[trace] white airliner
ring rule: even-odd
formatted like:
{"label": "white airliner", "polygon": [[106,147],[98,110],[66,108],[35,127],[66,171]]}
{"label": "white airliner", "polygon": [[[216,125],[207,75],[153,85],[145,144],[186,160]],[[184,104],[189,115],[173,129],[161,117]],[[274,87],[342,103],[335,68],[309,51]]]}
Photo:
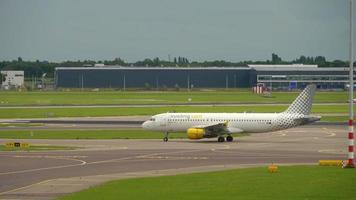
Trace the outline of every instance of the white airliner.
{"label": "white airliner", "polygon": [[243,132],[254,133],[276,131],[290,128],[311,123],[320,120],[320,116],[310,116],[313,98],[316,89],[316,85],[308,85],[285,111],[280,113],[165,113],[152,116],[149,120],[145,121],[141,126],[145,129],[157,131],[161,131],[165,133],[164,142],[168,141],[168,132],[187,132],[188,139],[197,139],[218,137],[218,142],[225,142],[225,137],[223,136],[227,134],[226,141],[230,142],[233,141],[232,133],[241,133]]}

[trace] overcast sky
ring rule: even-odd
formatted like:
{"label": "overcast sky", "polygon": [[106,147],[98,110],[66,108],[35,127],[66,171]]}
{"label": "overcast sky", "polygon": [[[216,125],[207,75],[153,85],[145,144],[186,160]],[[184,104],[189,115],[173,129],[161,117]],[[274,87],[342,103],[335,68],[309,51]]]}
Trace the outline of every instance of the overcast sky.
{"label": "overcast sky", "polygon": [[254,60],[269,60],[273,51],[286,60],[290,60],[302,55],[314,56],[323,55],[330,60],[337,59],[348,60],[348,0],[213,0],[78,0],[0,0],[0,60],[12,60],[20,56],[25,60],[43,60],[56,61],[86,59],[101,60],[119,57],[131,62],[148,58],[158,57],[162,59],[168,59],[168,53],[172,57],[184,56],[192,60],[200,61],[222,59],[231,61]]}

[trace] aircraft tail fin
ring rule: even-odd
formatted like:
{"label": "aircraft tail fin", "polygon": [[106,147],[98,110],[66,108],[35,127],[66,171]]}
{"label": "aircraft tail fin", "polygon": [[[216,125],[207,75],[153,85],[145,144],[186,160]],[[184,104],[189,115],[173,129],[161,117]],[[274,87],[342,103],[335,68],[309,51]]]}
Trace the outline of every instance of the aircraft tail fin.
{"label": "aircraft tail fin", "polygon": [[283,112],[287,113],[300,114],[306,115],[309,115],[311,111],[313,100],[314,94],[315,96],[316,85],[312,84],[308,85],[307,86],[298,96],[288,108],[288,109]]}

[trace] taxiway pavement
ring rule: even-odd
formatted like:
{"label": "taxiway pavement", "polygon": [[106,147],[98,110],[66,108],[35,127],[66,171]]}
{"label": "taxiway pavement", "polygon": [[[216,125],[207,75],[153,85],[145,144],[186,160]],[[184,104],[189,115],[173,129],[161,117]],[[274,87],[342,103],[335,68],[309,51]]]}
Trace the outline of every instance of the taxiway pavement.
{"label": "taxiway pavement", "polygon": [[[107,181],[115,179],[145,176],[153,176],[225,169],[248,166],[266,166],[272,163],[279,164],[316,164],[321,159],[345,159],[347,147],[347,131],[345,126],[325,125],[315,126],[301,127],[278,132],[254,134],[245,137],[235,138],[234,142],[217,143],[215,139],[207,139],[196,141],[175,139],[165,143],[158,139],[152,140],[28,140],[16,140],[37,144],[60,145],[82,147],[78,150],[64,151],[26,152],[0,152],[0,199],[51,199]],[[1,139],[0,143],[14,140]]]}

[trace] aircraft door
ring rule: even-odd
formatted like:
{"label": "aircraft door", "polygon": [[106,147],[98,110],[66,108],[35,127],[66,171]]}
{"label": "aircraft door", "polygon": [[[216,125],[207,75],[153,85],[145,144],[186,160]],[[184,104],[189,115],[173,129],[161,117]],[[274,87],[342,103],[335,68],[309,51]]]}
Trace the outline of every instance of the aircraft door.
{"label": "aircraft door", "polygon": [[162,118],[158,120],[159,127],[166,127],[167,123],[167,119],[166,118]]}

